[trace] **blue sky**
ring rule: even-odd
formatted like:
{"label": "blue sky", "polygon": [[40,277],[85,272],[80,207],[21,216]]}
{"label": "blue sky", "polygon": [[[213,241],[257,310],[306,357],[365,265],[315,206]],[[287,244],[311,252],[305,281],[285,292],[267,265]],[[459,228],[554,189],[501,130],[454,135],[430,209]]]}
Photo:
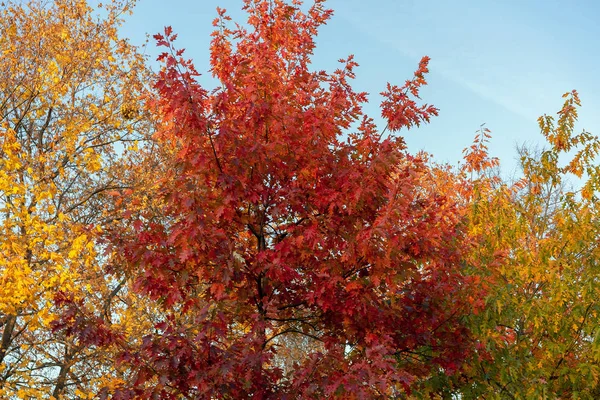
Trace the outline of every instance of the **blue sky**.
{"label": "blue sky", "polygon": [[[359,65],[355,88],[370,93],[370,103],[365,111],[379,120],[379,94],[388,82],[401,84],[412,75],[422,55],[431,56],[429,84],[422,92],[422,100],[440,108],[440,115],[427,126],[402,132],[411,151],[424,150],[433,154],[436,160],[453,164],[461,159],[462,149],[469,145],[482,122],[492,131],[491,153],[501,159],[504,173],[509,176],[516,166],[515,146],[524,142],[535,145],[544,143],[535,120],[543,113],[555,113],[562,105],[561,94],[574,89],[578,89],[583,104],[579,127],[600,135],[600,22],[600,3],[593,0],[566,1],[550,0],[429,0],[330,0],[325,4],[334,10],[334,16],[319,32],[313,64],[315,69],[332,70],[337,67],[337,60],[353,53]],[[245,21],[241,0],[139,0],[133,15],[127,19],[121,33],[137,44],[143,44],[146,34],[161,32],[169,24],[179,36],[178,46],[186,49],[186,55],[194,60],[198,70],[208,76],[208,48],[216,6],[226,8],[235,21]],[[147,51],[153,60],[158,52],[151,41]]]}

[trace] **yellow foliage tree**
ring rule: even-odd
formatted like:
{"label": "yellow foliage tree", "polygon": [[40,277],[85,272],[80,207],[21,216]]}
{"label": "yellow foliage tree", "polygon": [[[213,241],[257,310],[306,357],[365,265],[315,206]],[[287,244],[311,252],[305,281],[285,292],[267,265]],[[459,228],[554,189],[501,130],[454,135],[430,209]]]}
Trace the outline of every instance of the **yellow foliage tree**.
{"label": "yellow foliage tree", "polygon": [[55,301],[63,292],[82,301],[82,306],[99,312],[104,323],[114,324],[125,332],[130,329],[125,326],[132,300],[128,298],[125,278],[105,276],[102,268],[103,258],[95,241],[102,227],[114,219],[114,203],[110,194],[131,186],[131,178],[123,171],[120,159],[137,141],[148,138],[151,128],[143,117],[140,97],[148,80],[144,60],[135,47],[116,35],[122,17],[134,5],[130,2],[109,1],[100,9],[94,9],[82,0],[28,0],[3,3],[0,15],[0,192],[0,398],[86,398],[111,375],[110,356],[83,345],[67,335],[53,333],[52,324],[57,312]]}
{"label": "yellow foliage tree", "polygon": [[[474,277],[481,280],[487,293],[485,310],[470,317],[471,328],[475,336],[475,356],[456,377],[441,377],[433,386],[444,396],[458,396],[462,398],[519,399],[564,398],[597,399],[600,395],[600,290],[599,247],[600,233],[598,191],[600,187],[600,168],[596,161],[600,148],[600,139],[585,130],[576,134],[577,109],[580,104],[576,91],[564,94],[564,103],[557,118],[545,115],[539,118],[540,129],[549,146],[537,152],[523,147],[519,151],[524,178],[515,183],[504,182],[494,170],[498,163],[487,156],[486,135],[467,151],[465,167],[463,171],[464,195],[470,211],[467,215],[469,232],[475,244],[468,265]],[[570,174],[582,179],[579,190],[570,189],[568,182]]]}

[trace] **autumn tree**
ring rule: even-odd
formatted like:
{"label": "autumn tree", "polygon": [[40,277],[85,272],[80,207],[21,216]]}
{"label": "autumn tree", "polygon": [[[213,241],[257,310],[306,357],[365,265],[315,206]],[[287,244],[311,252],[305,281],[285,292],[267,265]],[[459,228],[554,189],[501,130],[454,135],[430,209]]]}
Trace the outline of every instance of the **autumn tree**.
{"label": "autumn tree", "polygon": [[[127,228],[112,237],[112,266],[120,265],[135,277],[134,290],[162,307],[158,321],[139,343],[130,343],[117,334],[111,338],[124,348],[117,365],[131,374],[131,380],[100,393],[115,398],[386,398],[406,393],[433,370],[453,374],[469,351],[468,332],[461,322],[464,315],[472,311],[469,282],[461,274],[467,244],[456,199],[436,190],[442,171],[431,167],[423,155],[410,155],[397,131],[418,126],[438,113],[435,107],[415,103],[428,71],[428,58],[424,57],[413,77],[401,86],[387,85],[381,107],[387,126],[382,130],[361,110],[368,94],[353,91],[351,84],[357,64],[351,55],[332,73],[308,69],[317,31],[332,15],[321,0],[306,8],[299,2],[246,0],[247,24],[232,26],[225,11],[219,8],[211,45],[211,72],[220,84],[210,92],[198,85],[196,68],[173,46],[176,36],[169,27],[155,39],[166,50],[158,59],[164,64],[156,83],[155,116],[160,124],[156,139],[164,154],[170,154],[169,166],[158,176],[157,208],[135,215],[124,214]],[[299,338],[306,351],[292,364],[286,362],[286,345]],[[70,334],[83,338],[72,328]]]}
{"label": "autumn tree", "polygon": [[[488,157],[486,144],[489,133],[468,151],[464,172],[475,172],[465,176],[466,197],[470,203],[469,232],[477,242],[469,263],[472,273],[482,280],[488,288],[485,311],[469,318],[478,344],[474,357],[454,379],[442,379],[448,393],[460,394],[464,398],[536,399],[543,398],[572,398],[595,399],[600,395],[599,376],[599,277],[598,265],[599,253],[598,194],[600,171],[595,160],[600,150],[600,140],[585,130],[576,134],[577,108],[581,105],[576,91],[564,94],[565,101],[557,117],[543,115],[538,121],[548,147],[538,152],[525,148],[519,150],[523,177],[515,183],[506,182],[497,175],[486,173],[497,163]],[[569,181],[569,177],[581,178],[577,191]]]}
{"label": "autumn tree", "polygon": [[143,59],[128,42],[116,36],[121,17],[133,4],[108,1],[101,10],[94,10],[82,0],[27,1],[2,2],[0,13],[0,211],[0,398],[87,398],[113,371],[110,353],[96,351],[75,338],[53,330],[55,321],[62,312],[54,305],[63,298],[80,301],[83,308],[98,311],[97,325],[113,323],[123,325],[124,307],[116,304],[124,286],[123,280],[105,276],[96,240],[102,226],[113,219],[114,203],[110,194],[131,186],[131,180],[121,168],[120,156],[150,132],[139,98],[147,74]]}

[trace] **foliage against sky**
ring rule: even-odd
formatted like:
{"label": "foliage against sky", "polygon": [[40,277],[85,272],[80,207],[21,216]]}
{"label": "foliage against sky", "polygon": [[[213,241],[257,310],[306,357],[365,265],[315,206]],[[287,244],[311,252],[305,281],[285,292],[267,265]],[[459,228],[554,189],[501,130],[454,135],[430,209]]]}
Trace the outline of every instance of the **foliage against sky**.
{"label": "foliage against sky", "polygon": [[144,61],[135,48],[115,35],[121,16],[130,6],[109,1],[105,6],[102,20],[84,1],[70,0],[47,2],[34,0],[26,2],[4,2],[0,14],[0,147],[0,230],[0,323],[2,334],[0,345],[0,398],[26,398],[87,396],[89,389],[99,386],[104,374],[111,369],[108,353],[92,351],[71,338],[52,331],[52,324],[57,311],[54,305],[57,296],[86,299],[85,306],[105,313],[103,318],[108,321],[113,318],[111,304],[118,293],[113,278],[104,274],[102,257],[95,240],[112,217],[109,193],[130,185],[119,160],[124,147],[148,135],[150,125],[137,110],[137,99],[147,77]]}
{"label": "foliage against sky", "polygon": [[[538,121],[546,148],[518,150],[523,179],[507,182],[498,174],[500,163],[489,155],[490,131],[483,127],[458,168],[432,162],[429,154],[408,152],[403,135],[414,134],[440,111],[419,98],[429,72],[429,57],[423,57],[408,80],[382,87],[380,113],[385,126],[380,128],[365,113],[368,97],[354,87],[358,64],[350,54],[339,61],[339,68],[326,73],[311,65],[317,32],[332,16],[325,2],[244,1],[247,22],[237,26],[223,9],[216,10],[209,61],[216,88],[204,88],[194,65],[177,46],[176,33],[169,27],[156,36],[162,70],[153,76],[139,50],[117,36],[122,17],[133,5],[111,1],[97,11],[81,0],[29,1],[2,5],[1,35],[0,136],[1,255],[0,260],[0,395],[9,398],[275,398],[494,398],[595,398],[599,395],[598,266],[598,138],[575,129],[580,103],[577,91],[568,92],[557,117],[544,116]],[[569,186],[570,176],[583,180],[575,190]]]}

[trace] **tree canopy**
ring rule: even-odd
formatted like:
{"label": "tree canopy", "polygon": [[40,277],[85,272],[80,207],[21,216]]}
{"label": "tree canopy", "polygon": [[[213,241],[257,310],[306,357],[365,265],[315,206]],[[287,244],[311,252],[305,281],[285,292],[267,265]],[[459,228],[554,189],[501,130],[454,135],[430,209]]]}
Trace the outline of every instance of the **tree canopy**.
{"label": "tree canopy", "polygon": [[117,34],[133,3],[114,0],[95,7],[82,0],[4,2],[0,11],[0,278],[0,397],[10,399],[281,399],[496,398],[501,399],[596,398],[600,395],[598,197],[600,171],[596,159],[600,146],[597,136],[575,130],[580,102],[576,91],[567,92],[557,116],[541,116],[538,125],[547,145],[543,149],[519,148],[521,176],[513,181],[502,178],[499,161],[488,154],[492,132],[482,126],[458,167],[437,163],[431,154],[409,152],[402,136],[435,118],[439,110],[419,98],[430,68],[425,55],[407,81],[382,87],[381,118],[371,118],[363,111],[369,96],[352,88],[358,64],[350,54],[332,72],[314,70],[311,61],[319,28],[333,16],[324,1],[245,0],[241,5],[248,19],[234,24],[224,9],[216,9],[208,67],[217,85],[203,88],[195,65],[176,44],[177,35],[170,26],[155,36],[161,69],[153,73],[141,51]]}

